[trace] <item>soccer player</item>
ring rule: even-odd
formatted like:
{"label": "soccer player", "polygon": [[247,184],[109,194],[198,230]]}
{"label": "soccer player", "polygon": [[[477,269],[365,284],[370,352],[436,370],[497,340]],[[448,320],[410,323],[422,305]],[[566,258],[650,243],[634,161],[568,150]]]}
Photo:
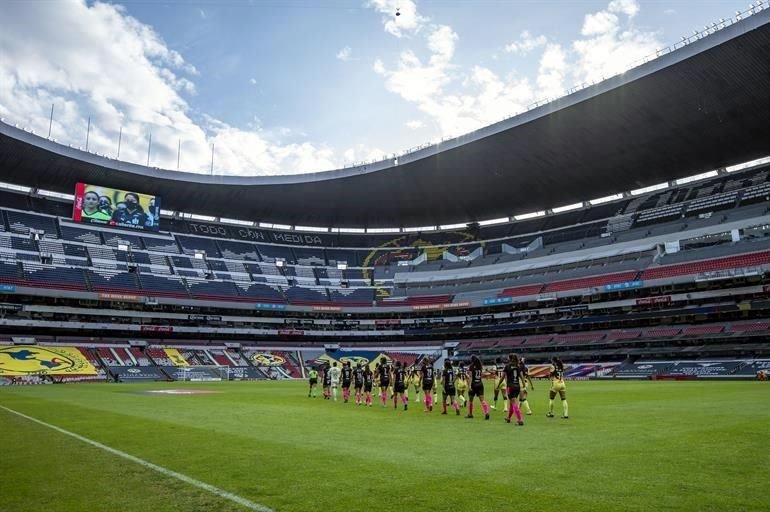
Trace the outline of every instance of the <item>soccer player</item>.
{"label": "soccer player", "polygon": [[350,361],[343,362],[343,367],[341,372],[342,378],[342,386],[344,403],[348,403],[350,395],[350,387],[352,383],[353,372]]}
{"label": "soccer player", "polygon": [[432,412],[433,408],[433,398],[432,393],[435,383],[435,374],[431,359],[425,356],[422,363],[421,374],[421,385],[425,398],[425,412]]}
{"label": "soccer player", "polygon": [[378,369],[378,382],[380,389],[381,399],[383,408],[386,407],[388,396],[388,389],[390,385],[390,373],[389,368],[387,364],[387,360],[383,357],[380,362],[380,364],[377,369]]}
{"label": "soccer player", "polygon": [[456,389],[457,397],[461,406],[465,407],[467,402],[466,393],[468,390],[468,374],[467,369],[464,363],[459,363],[455,385]]}
{"label": "soccer player", "polygon": [[532,411],[528,399],[527,384],[529,388],[534,391],[534,385],[529,375],[527,366],[523,357],[519,358],[522,381],[522,385],[519,397],[519,403],[520,409],[524,410],[525,414],[532,415]]}
{"label": "soccer player", "polygon": [[407,371],[406,364],[402,365],[401,361],[396,361],[394,370],[393,371],[393,385],[394,393],[393,398],[394,408],[398,408],[398,399],[400,395],[404,410],[405,412],[408,408],[408,399],[405,393],[407,385]]}
{"label": "soccer player", "polygon": [[364,371],[362,368],[361,363],[357,363],[356,367],[353,371],[354,388],[356,393],[356,404],[361,406],[362,402],[362,390],[364,382],[364,378],[363,377]]}
{"label": "soccer player", "polygon": [[555,396],[558,392],[562,402],[563,414],[562,419],[568,419],[568,405],[566,397],[566,386],[564,380],[564,366],[562,361],[558,357],[553,357],[551,361],[552,363],[550,370],[551,387],[549,394],[548,413],[545,415],[550,418],[554,418],[553,409],[553,404]]}
{"label": "soccer player", "polygon": [[330,369],[328,365],[323,366],[323,395],[325,400],[330,400],[330,394],[331,378]]}
{"label": "soccer player", "polygon": [[318,371],[314,368],[309,371],[309,388],[308,397],[316,397],[316,388],[318,381]]}
{"label": "soccer player", "polygon": [[497,410],[497,405],[499,394],[503,391],[504,411],[507,412],[508,408],[506,401],[505,376],[505,364],[502,359],[498,357],[495,362],[495,366],[496,384],[494,390],[494,401],[490,409]]}
{"label": "soccer player", "polygon": [[516,400],[519,396],[524,383],[521,372],[521,368],[519,358],[517,354],[510,354],[508,362],[504,367],[503,375],[498,382],[498,388],[504,381],[507,385],[506,392],[510,402],[510,409],[505,419],[506,423],[510,423],[512,415],[515,414],[517,418],[517,424],[523,427],[522,415]]}
{"label": "soccer player", "polygon": [[483,370],[483,366],[481,360],[474,354],[471,359],[470,372],[469,406],[469,412],[466,418],[473,419],[473,412],[474,398],[478,396],[481,403],[482,409],[485,415],[485,420],[490,420],[489,407],[484,397]]}
{"label": "soccer player", "polygon": [[450,400],[454,408],[456,415],[460,415],[458,402],[456,398],[455,373],[452,363],[449,359],[445,359],[444,368],[441,378],[443,391],[442,396],[443,402],[442,400],[443,410],[442,415],[447,415],[447,400]]}
{"label": "soccer player", "polygon": [[336,361],[332,363],[332,367],[329,371],[330,375],[330,383],[334,401],[338,400],[337,399],[337,390],[339,385],[340,377],[341,373],[340,368],[337,367],[337,363]]}
{"label": "soccer player", "polygon": [[372,371],[370,366],[368,364],[364,367],[363,376],[363,389],[365,394],[366,404],[367,406],[372,407],[372,400],[371,395],[373,387],[374,381],[374,375]]}
{"label": "soccer player", "polygon": [[410,370],[410,381],[414,389],[416,397],[416,402],[419,403],[421,402],[420,397],[420,371],[415,363]]}

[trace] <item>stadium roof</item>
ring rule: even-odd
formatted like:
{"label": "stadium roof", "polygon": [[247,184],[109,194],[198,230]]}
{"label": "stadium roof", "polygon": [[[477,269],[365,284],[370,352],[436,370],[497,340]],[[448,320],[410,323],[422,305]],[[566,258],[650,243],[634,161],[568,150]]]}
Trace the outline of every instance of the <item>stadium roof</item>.
{"label": "stadium roof", "polygon": [[770,9],[766,9],[622,74],[473,133],[387,161],[364,166],[309,174],[260,177],[212,176],[164,170],[117,161],[61,145],[0,122],[0,176],[1,181],[71,194],[78,181],[162,196],[163,208],[206,215],[293,225],[357,227],[431,226],[504,217],[570,204],[676,179],[770,154]]}

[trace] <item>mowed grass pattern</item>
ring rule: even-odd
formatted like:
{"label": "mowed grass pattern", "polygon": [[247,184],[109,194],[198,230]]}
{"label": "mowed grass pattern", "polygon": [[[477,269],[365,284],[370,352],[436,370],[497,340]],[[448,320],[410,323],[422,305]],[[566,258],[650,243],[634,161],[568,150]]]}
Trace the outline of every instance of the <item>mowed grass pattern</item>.
{"label": "mowed grass pattern", "polygon": [[[538,381],[530,399],[535,415],[526,417],[523,429],[503,422],[503,410],[492,411],[492,421],[440,415],[440,406],[429,415],[413,400],[407,412],[376,404],[372,409],[306,397],[305,382],[97,384],[0,388],[0,404],[269,507],[276,511],[431,511],[568,510],[573,511],[722,510],[770,510],[770,384],[754,382],[611,382],[568,382],[570,420],[545,418],[548,384]],[[2,469],[0,511],[238,511],[239,506],[0,409]],[[167,388],[213,389],[221,394],[189,396],[145,395],[140,391]]]}

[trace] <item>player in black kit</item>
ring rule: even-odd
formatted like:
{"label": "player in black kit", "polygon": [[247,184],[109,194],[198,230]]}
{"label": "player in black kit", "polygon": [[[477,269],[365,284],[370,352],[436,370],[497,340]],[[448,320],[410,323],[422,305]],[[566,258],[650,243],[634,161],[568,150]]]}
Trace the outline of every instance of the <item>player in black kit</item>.
{"label": "player in black kit", "polygon": [[324,399],[329,400],[330,398],[330,394],[331,378],[330,369],[327,364],[323,369],[323,393]]}
{"label": "player in black kit", "polygon": [[422,361],[421,374],[421,385],[425,398],[425,405],[426,407],[425,412],[431,412],[433,408],[433,398],[432,393],[435,382],[435,371],[432,365],[431,359],[427,357]]}
{"label": "player in black kit", "polygon": [[343,395],[344,403],[348,403],[350,395],[350,389],[352,382],[353,373],[350,362],[347,361],[343,363],[342,373],[342,383]]}
{"label": "player in black kit", "polygon": [[523,376],[521,370],[521,365],[517,354],[511,354],[506,365],[504,367],[504,374],[497,384],[498,388],[505,380],[506,384],[506,390],[509,401],[509,410],[505,422],[510,423],[512,415],[516,414],[518,426],[523,426],[522,416],[519,406],[516,401],[519,396],[524,385]]}
{"label": "player in black kit", "polygon": [[457,416],[460,414],[459,407],[456,397],[455,378],[455,372],[452,363],[449,359],[446,359],[444,365],[444,369],[441,376],[442,386],[443,410],[442,415],[447,415],[447,400],[450,400],[455,410]]}
{"label": "player in black kit", "polygon": [[373,387],[374,381],[374,375],[369,365],[365,365],[363,373],[363,389],[365,394],[366,404],[370,407],[372,407],[372,399],[371,395]]}
{"label": "player in black kit", "polygon": [[387,392],[390,385],[390,373],[388,365],[387,360],[383,357],[380,362],[378,369],[378,378],[380,390],[381,395],[382,407],[386,407],[387,400],[388,396]]}
{"label": "player in black kit", "polygon": [[353,371],[354,388],[356,393],[356,404],[360,406],[363,402],[362,401],[363,375],[364,372],[361,366],[361,363],[357,363],[356,367]]}
{"label": "player in black kit", "polygon": [[490,418],[488,405],[484,398],[483,371],[483,366],[480,359],[474,354],[471,359],[470,372],[470,377],[471,379],[469,393],[469,412],[466,418],[473,419],[473,411],[474,399],[478,396],[481,402],[482,408],[485,414],[485,420],[489,420]]}
{"label": "player in black kit", "polygon": [[398,399],[400,394],[405,412],[408,408],[408,400],[406,395],[407,379],[407,370],[406,365],[402,365],[401,361],[396,361],[393,373],[393,381],[394,391],[393,398],[394,408],[398,408]]}

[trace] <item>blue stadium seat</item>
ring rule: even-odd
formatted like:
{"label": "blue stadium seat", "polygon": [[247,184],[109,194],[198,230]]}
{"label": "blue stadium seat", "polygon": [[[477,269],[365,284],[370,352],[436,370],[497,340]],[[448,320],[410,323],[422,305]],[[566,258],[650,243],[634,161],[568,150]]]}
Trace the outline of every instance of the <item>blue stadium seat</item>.
{"label": "blue stadium seat", "polygon": [[52,238],[59,238],[56,218],[51,217],[8,210],[6,213],[9,227],[12,232],[28,235],[30,229],[34,229],[45,232],[45,236]]}
{"label": "blue stadium seat", "polygon": [[183,252],[187,254],[193,254],[197,251],[204,251],[207,257],[217,258],[222,257],[220,253],[215,240],[210,238],[192,237],[176,235],[176,238],[182,248]]}

